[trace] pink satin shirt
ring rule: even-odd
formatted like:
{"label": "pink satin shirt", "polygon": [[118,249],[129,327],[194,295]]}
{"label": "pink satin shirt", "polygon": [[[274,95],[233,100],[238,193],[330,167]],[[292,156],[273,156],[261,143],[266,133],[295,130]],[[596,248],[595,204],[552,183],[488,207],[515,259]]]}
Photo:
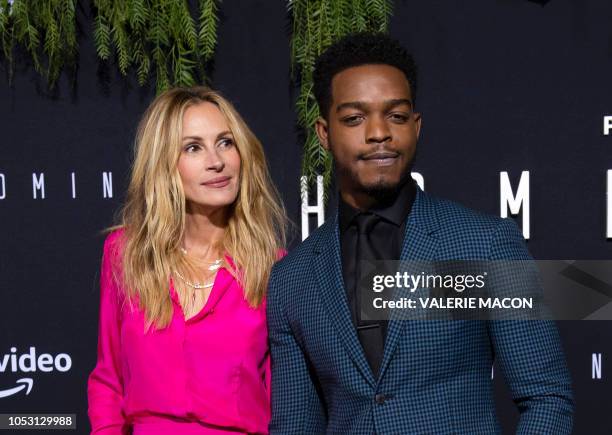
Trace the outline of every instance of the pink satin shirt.
{"label": "pink satin shirt", "polygon": [[198,314],[186,321],[171,281],[169,288],[174,309],[173,317],[168,327],[158,330],[152,328],[145,334],[143,311],[122,303],[122,291],[113,279],[111,264],[120,264],[115,246],[122,229],[110,234],[105,241],[101,272],[101,291],[98,354],[97,363],[88,380],[89,415],[93,434],[119,434],[132,432],[137,435],[164,433],[182,434],[249,433],[267,433],[270,416],[270,362],[265,313],[265,303],[256,309],[250,308],[244,297],[242,288],[225,268],[219,269],[207,303]]}

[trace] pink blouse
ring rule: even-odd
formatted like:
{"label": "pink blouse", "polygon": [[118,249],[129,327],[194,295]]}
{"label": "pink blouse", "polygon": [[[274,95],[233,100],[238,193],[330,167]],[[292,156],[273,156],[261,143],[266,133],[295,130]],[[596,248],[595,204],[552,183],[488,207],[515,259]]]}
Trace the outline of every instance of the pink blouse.
{"label": "pink blouse", "polygon": [[144,334],[144,315],[142,311],[122,303],[122,292],[113,277],[111,264],[119,264],[116,244],[122,229],[109,234],[105,242],[101,273],[101,296],[97,363],[88,380],[89,415],[93,434],[116,434],[129,433],[130,427],[136,433],[216,433],[227,431],[241,433],[267,433],[270,416],[270,363],[264,302],[257,310],[250,307],[244,297],[242,288],[225,268],[219,269],[209,298],[202,311],[186,321],[171,281],[170,290],[174,313],[169,327],[159,330],[151,329]]}

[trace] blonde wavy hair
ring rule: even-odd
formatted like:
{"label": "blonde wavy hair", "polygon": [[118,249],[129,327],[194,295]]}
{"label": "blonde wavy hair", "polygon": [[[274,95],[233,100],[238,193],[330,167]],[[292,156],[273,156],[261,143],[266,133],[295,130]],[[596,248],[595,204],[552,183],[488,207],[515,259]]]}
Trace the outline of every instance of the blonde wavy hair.
{"label": "blonde wavy hair", "polygon": [[112,228],[125,228],[121,240],[121,283],[126,293],[127,301],[134,302],[144,311],[147,330],[152,324],[157,328],[165,328],[172,318],[173,308],[169,291],[169,279],[177,269],[194,269],[180,249],[185,230],[186,200],[177,165],[180,158],[183,114],[188,107],[206,102],[215,104],[226,119],[241,158],[240,182],[237,198],[229,207],[228,222],[220,248],[230,256],[235,266],[233,273],[244,289],[245,298],[252,307],[258,307],[264,299],[272,265],[278,259],[279,249],[284,248],[287,223],[284,207],[270,177],[262,145],[229,101],[208,87],[197,86],[188,88],[173,88],[159,95],[148,107],[139,124],[135,140],[135,153],[126,200],[121,213],[121,224]]}

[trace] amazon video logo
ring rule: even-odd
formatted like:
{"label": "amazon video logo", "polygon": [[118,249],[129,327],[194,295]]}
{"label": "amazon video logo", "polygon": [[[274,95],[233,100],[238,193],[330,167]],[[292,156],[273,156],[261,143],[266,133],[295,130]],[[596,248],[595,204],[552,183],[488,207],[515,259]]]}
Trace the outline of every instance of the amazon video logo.
{"label": "amazon video logo", "polygon": [[[29,352],[18,355],[16,347],[10,347],[10,353],[0,356],[0,373],[13,373],[26,374],[38,372],[42,372],[49,373],[54,371],[65,372],[69,371],[72,366],[72,361],[70,356],[65,353],[60,353],[55,356],[45,353],[37,355],[35,347],[30,347]],[[24,392],[28,396],[32,389],[34,380],[26,375],[16,381],[16,385],[13,386],[0,384],[0,399]]]}

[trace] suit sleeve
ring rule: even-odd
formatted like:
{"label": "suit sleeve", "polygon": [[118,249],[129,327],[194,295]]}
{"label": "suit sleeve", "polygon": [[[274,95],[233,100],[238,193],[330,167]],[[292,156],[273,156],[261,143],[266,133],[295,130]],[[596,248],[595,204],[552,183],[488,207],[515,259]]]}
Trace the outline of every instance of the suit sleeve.
{"label": "suit sleeve", "polygon": [[296,434],[309,433],[316,434],[325,432],[326,420],[322,405],[309,372],[305,356],[295,339],[283,308],[281,294],[283,290],[273,269],[269,283],[267,303],[267,314],[271,354],[271,393],[272,417],[269,429],[271,434]]}
{"label": "suit sleeve", "polygon": [[[496,361],[510,389],[512,398],[520,413],[520,418],[517,428],[517,434],[570,434],[572,429],[574,405],[570,376],[566,364],[559,335],[554,320],[489,320],[488,325],[490,338],[494,349]],[[491,248],[490,259],[504,267],[503,260],[525,260],[529,263],[533,261],[526,247],[523,237],[515,223],[509,219],[504,219],[497,229]]]}
{"label": "suit sleeve", "polygon": [[114,276],[112,264],[115,263],[115,251],[112,247],[112,240],[116,238],[111,233],[105,241],[101,270],[100,289],[100,304],[97,363],[88,380],[88,413],[92,428],[92,434],[117,435],[127,433],[128,429],[122,409],[123,401],[123,379],[121,369],[121,352],[120,335],[118,290]]}

